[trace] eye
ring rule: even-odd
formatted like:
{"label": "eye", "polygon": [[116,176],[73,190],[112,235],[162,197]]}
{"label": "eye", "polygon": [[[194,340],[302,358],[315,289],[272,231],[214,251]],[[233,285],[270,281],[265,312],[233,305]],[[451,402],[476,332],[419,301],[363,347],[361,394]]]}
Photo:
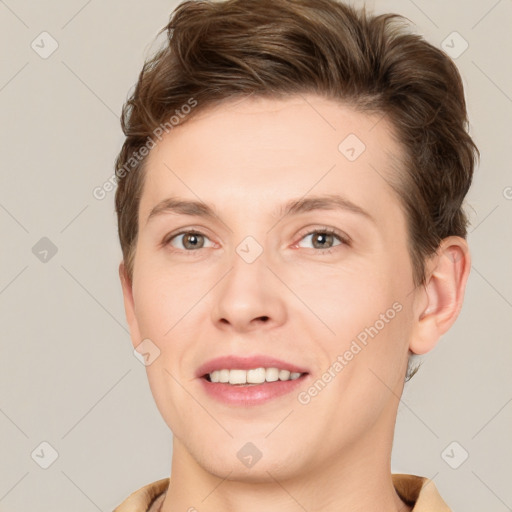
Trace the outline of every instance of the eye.
{"label": "eye", "polygon": [[164,245],[169,245],[178,249],[188,251],[199,249],[206,247],[212,247],[213,243],[209,246],[205,245],[205,241],[209,241],[207,236],[197,231],[183,231],[173,235],[168,238],[164,241]]}
{"label": "eye", "polygon": [[[341,245],[349,245],[349,241],[348,238],[335,230],[328,228],[316,229],[318,230],[311,231],[301,238],[301,241],[309,239],[311,244],[309,248],[320,249],[326,253],[330,253],[334,247]],[[296,245],[300,246],[300,242]],[[338,243],[335,243],[337,239]]]}

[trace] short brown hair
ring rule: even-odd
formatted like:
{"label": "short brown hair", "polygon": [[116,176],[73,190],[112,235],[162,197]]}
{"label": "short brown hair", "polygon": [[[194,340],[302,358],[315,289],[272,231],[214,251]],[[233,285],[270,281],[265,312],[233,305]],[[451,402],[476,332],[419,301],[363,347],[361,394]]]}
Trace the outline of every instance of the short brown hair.
{"label": "short brown hair", "polygon": [[172,14],[166,27],[167,37],[165,45],[144,64],[133,93],[124,105],[121,122],[126,139],[116,161],[117,190],[115,199],[120,242],[129,279],[133,278],[133,264],[138,231],[138,211],[144,180],[146,158],[133,158],[154,134],[158,126],[166,123],[171,115],[194,98],[198,105],[181,123],[206,108],[222,101],[252,95],[281,99],[294,94],[313,93],[349,105],[362,112],[380,113],[388,118],[405,153],[400,162],[401,171],[393,184],[407,218],[409,250],[413,267],[413,278],[416,285],[425,283],[425,259],[436,251],[442,239],[453,234],[466,238],[468,220],[462,208],[462,203],[471,183],[478,150],[467,131],[468,123],[462,82],[456,67],[449,57],[418,35],[408,33],[406,19],[396,14],[373,16],[334,0],[236,0],[218,1],[198,0],[181,3]]}

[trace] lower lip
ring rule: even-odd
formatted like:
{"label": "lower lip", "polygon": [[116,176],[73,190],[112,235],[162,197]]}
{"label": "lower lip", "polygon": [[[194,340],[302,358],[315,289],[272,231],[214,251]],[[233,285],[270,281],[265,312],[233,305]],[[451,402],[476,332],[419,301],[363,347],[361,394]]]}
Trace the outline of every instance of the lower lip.
{"label": "lower lip", "polygon": [[250,406],[263,404],[277,398],[291,393],[303,384],[309,374],[305,374],[294,380],[269,382],[261,384],[242,386],[237,386],[224,383],[212,383],[204,378],[200,378],[201,384],[206,393],[215,399],[225,404],[239,406]]}

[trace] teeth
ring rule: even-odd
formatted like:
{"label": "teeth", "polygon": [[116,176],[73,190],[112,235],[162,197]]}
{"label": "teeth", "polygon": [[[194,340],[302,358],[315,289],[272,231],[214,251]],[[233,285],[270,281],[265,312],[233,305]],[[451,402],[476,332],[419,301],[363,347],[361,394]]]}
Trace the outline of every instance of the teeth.
{"label": "teeth", "polygon": [[259,368],[244,370],[236,369],[228,370],[230,369],[215,370],[209,374],[210,381],[214,383],[218,382],[223,383],[228,383],[234,385],[257,384],[261,384],[265,382],[274,382],[279,380],[283,381],[294,380],[300,377],[301,373],[275,368],[265,368],[261,367]]}
{"label": "teeth", "polygon": [[282,380],[287,380],[290,378],[291,372],[287,370],[280,370],[279,373],[279,379]]}
{"label": "teeth", "polygon": [[265,381],[270,382],[274,382],[278,380],[279,380],[279,369],[275,368],[270,368],[266,369],[265,377]]}
{"label": "teeth", "polygon": [[246,372],[246,382],[254,384],[255,383],[263,383],[266,379],[267,370],[264,369],[266,368],[258,368],[256,369],[251,369]]}
{"label": "teeth", "polygon": [[229,383],[232,384],[245,384],[246,382],[246,373],[248,373],[244,370],[231,370],[229,376]]}

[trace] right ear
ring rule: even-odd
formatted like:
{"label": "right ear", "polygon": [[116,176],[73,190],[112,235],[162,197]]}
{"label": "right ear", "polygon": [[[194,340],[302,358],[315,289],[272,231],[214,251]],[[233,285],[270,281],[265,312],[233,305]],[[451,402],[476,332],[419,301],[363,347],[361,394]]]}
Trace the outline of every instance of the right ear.
{"label": "right ear", "polygon": [[124,302],[125,314],[129,327],[132,344],[134,348],[140,344],[141,340],[138,322],[135,315],[135,311],[132,288],[132,284],[130,280],[123,259],[119,266],[119,275],[121,282]]}

